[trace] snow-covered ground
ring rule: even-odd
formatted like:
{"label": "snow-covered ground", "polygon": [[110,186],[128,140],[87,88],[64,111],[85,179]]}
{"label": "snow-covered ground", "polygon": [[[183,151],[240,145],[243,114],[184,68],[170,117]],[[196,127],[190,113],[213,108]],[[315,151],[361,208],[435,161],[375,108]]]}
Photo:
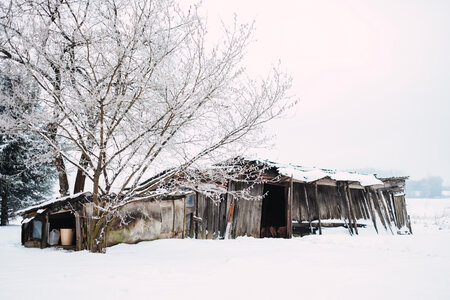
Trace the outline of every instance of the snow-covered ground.
{"label": "snow-covered ground", "polygon": [[412,218],[414,235],[408,236],[376,235],[371,228],[360,230],[360,236],[349,236],[345,229],[329,229],[321,236],[311,236],[289,240],[244,238],[223,241],[201,240],[161,240],[133,245],[120,245],[109,248],[106,255],[83,252],[68,252],[50,249],[26,249],[20,245],[20,226],[9,226],[0,228],[0,299],[130,299],[135,296],[144,299],[283,299],[431,299],[450,299],[450,199],[408,199],[408,209]]}

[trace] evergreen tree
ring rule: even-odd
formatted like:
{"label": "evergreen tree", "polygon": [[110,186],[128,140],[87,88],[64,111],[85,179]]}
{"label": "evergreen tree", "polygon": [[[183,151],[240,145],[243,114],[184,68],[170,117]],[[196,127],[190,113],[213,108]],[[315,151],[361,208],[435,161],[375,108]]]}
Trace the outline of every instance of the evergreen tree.
{"label": "evergreen tree", "polygon": [[[48,198],[52,193],[52,188],[55,178],[55,172],[54,167],[48,155],[51,152],[46,143],[39,137],[35,134],[27,132],[12,133],[8,133],[0,131],[0,188],[1,210],[1,225],[6,225],[13,212],[17,210]],[[16,75],[8,74],[3,71],[0,74],[0,89],[1,93],[0,112],[0,118],[16,119],[21,118],[30,111],[30,105],[37,107],[36,99],[36,91],[30,90],[24,92],[23,77]],[[22,101],[24,97],[16,97],[15,90],[19,85],[21,89],[21,95],[27,95],[27,101]]]}

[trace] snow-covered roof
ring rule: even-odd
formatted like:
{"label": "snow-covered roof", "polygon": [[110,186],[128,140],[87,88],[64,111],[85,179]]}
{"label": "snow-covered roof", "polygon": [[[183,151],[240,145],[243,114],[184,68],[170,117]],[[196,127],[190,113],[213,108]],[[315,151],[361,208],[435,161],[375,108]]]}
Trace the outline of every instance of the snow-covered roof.
{"label": "snow-covered roof", "polygon": [[154,198],[163,197],[169,197],[186,196],[190,195],[194,193],[192,190],[185,190],[181,189],[173,190],[168,190],[164,188],[158,188],[157,190],[151,191],[146,192],[143,196],[139,197],[133,197],[133,199],[128,201],[137,201]]}
{"label": "snow-covered roof", "polygon": [[87,197],[93,196],[92,195],[92,193],[88,192],[81,192],[75,194],[46,201],[40,203],[17,211],[16,214],[21,215],[25,213],[46,208],[47,207],[54,204],[64,202],[68,200],[75,199],[83,195]]}
{"label": "snow-covered roof", "polygon": [[266,160],[244,158],[245,161],[255,161],[276,169],[282,176],[293,177],[294,180],[300,181],[308,183],[316,181],[320,179],[328,178],[337,181],[341,181],[358,182],[362,186],[384,185],[382,184],[384,183],[373,174],[360,174],[355,172],[351,172],[334,170],[300,166],[292,164],[286,164],[274,162]]}

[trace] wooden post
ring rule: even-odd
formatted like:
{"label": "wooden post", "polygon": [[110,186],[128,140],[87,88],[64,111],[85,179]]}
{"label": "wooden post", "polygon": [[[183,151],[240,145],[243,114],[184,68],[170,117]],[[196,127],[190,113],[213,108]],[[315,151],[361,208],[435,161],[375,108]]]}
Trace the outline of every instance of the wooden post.
{"label": "wooden post", "polygon": [[392,234],[394,234],[394,232],[392,230],[391,219],[390,221],[389,215],[386,208],[384,196],[382,193],[383,192],[379,190],[377,194],[379,199],[380,207],[383,211],[387,225],[389,225],[389,228]]}
{"label": "wooden post", "polygon": [[413,234],[412,228],[411,224],[410,217],[408,214],[407,219],[407,225],[409,229],[411,235],[412,234]]}
{"label": "wooden post", "polygon": [[309,223],[310,233],[312,233],[311,220],[312,222],[311,217],[311,213],[310,211],[308,197],[306,189],[306,185],[303,186],[304,190],[305,197],[307,212],[307,220]]}
{"label": "wooden post", "polygon": [[186,238],[185,237],[186,225],[186,197],[184,197],[183,200],[183,224],[182,235],[182,239]]}
{"label": "wooden post", "polygon": [[358,234],[357,226],[357,222],[355,213],[354,208],[352,202],[351,192],[349,187],[348,182],[346,184],[348,196],[348,201],[350,205],[350,210],[352,215],[353,221],[354,232],[357,234]]}
{"label": "wooden post", "polygon": [[[196,217],[200,216],[199,215],[198,202],[198,194],[195,194],[194,203],[195,210],[193,215]],[[194,238],[198,239],[199,227],[198,222],[195,222],[193,223],[195,228],[194,229]],[[192,219],[194,219],[193,217]]]}
{"label": "wooden post", "polygon": [[175,205],[175,200],[168,200],[172,202],[172,228],[171,232],[172,230],[172,234],[174,237],[175,233],[175,223],[176,219],[174,218],[176,218]]}
{"label": "wooden post", "polygon": [[287,234],[286,238],[292,238],[292,211],[293,191],[293,176],[291,175],[289,186],[289,190],[287,202],[286,213],[287,231],[286,236]]}
{"label": "wooden post", "polygon": [[[81,234],[80,217],[78,212],[76,211],[74,212],[75,220],[75,227],[76,249],[74,250],[78,251],[82,250],[81,243],[82,241]],[[106,241],[107,237],[105,234],[105,243]]]}
{"label": "wooden post", "polygon": [[45,218],[44,218],[42,227],[41,244],[41,248],[46,248],[47,246],[47,241],[49,229],[49,219],[48,212],[45,213]]}
{"label": "wooden post", "polygon": [[398,202],[399,201],[395,201],[395,197],[394,196],[391,192],[388,192],[389,196],[393,214],[395,223],[396,224],[398,229],[400,229],[404,226],[406,225],[406,221],[403,215],[403,210],[399,207],[401,207]]}
{"label": "wooden post", "polygon": [[395,223],[394,224],[394,225],[398,225],[396,221],[395,214],[393,208],[393,204],[391,200],[391,195],[388,191],[387,194],[387,199],[383,193],[383,198],[385,199],[385,203],[386,203],[387,210],[389,214],[391,222]]}
{"label": "wooden post", "polygon": [[347,214],[349,225],[348,227],[349,229],[350,234],[353,235],[353,231],[352,224],[353,223],[352,218],[350,202],[348,197],[347,190],[347,183],[344,183],[344,190],[343,192],[346,203],[347,209]]}
{"label": "wooden post", "polygon": [[385,230],[387,230],[387,226],[383,215],[381,210],[380,203],[377,191],[374,188],[371,192],[373,191],[375,198],[373,198],[373,203],[375,210],[376,211]]}
{"label": "wooden post", "polygon": [[235,200],[233,196],[231,202],[227,219],[227,223],[225,235],[225,239],[229,239],[231,235],[232,225],[234,210],[235,204]]}
{"label": "wooden post", "polygon": [[367,196],[366,199],[370,212],[371,217],[374,225],[374,227],[377,233],[378,233],[378,231],[376,223],[376,219],[372,204],[372,201],[370,192],[369,187],[366,187],[365,192]]}
{"label": "wooden post", "polygon": [[316,182],[315,185],[315,194],[316,208],[318,217],[319,229],[319,234],[322,235],[322,229],[320,215],[320,211],[318,197],[318,186]]}

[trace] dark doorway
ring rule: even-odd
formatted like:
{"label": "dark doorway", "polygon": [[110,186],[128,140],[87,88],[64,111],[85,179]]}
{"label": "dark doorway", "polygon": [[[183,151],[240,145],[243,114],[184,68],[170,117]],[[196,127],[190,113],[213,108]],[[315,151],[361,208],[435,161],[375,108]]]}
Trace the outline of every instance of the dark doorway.
{"label": "dark doorway", "polygon": [[64,213],[52,214],[49,216],[50,230],[54,229],[69,228],[75,229],[75,216],[70,212],[66,212]]}
{"label": "dark doorway", "polygon": [[[64,247],[68,249],[74,249],[76,240],[76,222],[74,214],[70,212],[63,212],[65,213],[49,214],[49,245]],[[56,229],[59,233],[56,238],[56,240],[50,241],[52,236],[52,231]],[[71,231],[66,230],[68,229],[72,229]]]}
{"label": "dark doorway", "polygon": [[261,237],[286,237],[286,210],[285,187],[281,186],[274,185],[264,184],[264,194],[266,195],[263,200],[262,208],[261,227]]}

